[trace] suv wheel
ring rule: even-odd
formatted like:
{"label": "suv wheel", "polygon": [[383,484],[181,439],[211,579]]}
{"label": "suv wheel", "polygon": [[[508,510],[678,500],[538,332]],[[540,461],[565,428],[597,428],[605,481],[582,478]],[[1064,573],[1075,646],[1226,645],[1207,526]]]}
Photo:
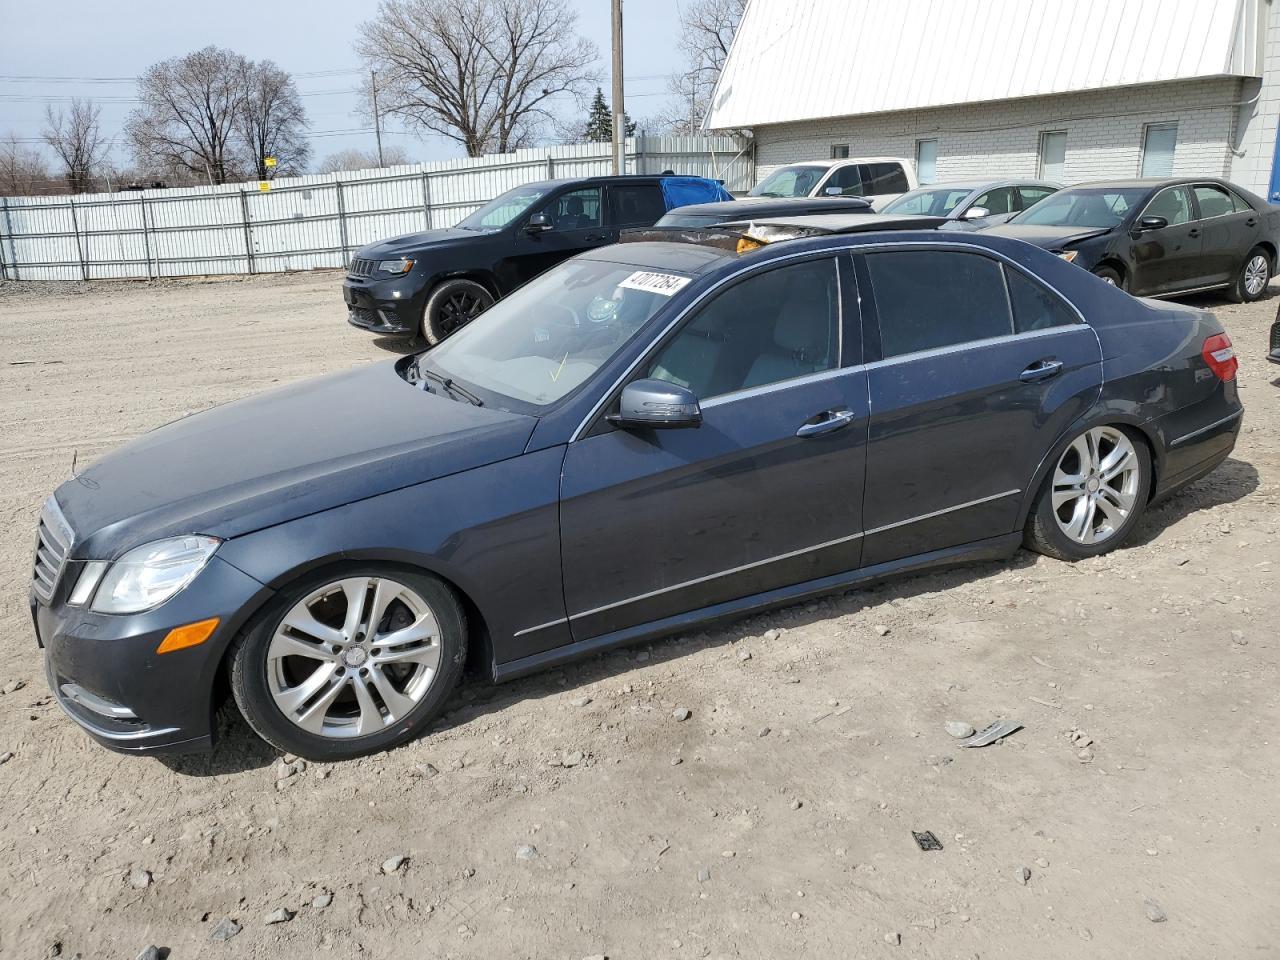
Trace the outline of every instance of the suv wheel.
{"label": "suv wheel", "polygon": [[238,640],[231,654],[231,688],[236,703],[254,731],[280,750],[320,762],[347,759],[391,748],[420,734],[440,710],[461,675],[466,651],[465,617],[452,589],[433,576],[380,566],[363,566],[309,578],[281,591]]}
{"label": "suv wheel", "polygon": [[494,296],[482,285],[473,281],[459,278],[442,282],[432,291],[425,304],[421,327],[422,335],[429,345],[434,346],[468,323],[494,303]]}

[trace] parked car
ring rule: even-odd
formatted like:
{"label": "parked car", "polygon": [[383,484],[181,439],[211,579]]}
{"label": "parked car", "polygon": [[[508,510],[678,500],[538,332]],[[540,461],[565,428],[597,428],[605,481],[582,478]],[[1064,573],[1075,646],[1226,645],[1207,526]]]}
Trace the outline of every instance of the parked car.
{"label": "parked car", "polygon": [[942,229],[976,230],[1001,223],[1060,189],[1061,184],[1037,180],[983,180],[975,179],[922,186],[899,197],[883,206],[883,213],[916,214],[946,217],[948,222]]}
{"label": "parked car", "polygon": [[726,201],[684,206],[665,214],[657,223],[657,227],[703,227],[746,218],[814,214],[868,213],[872,211],[872,203],[863,197],[843,197],[782,198],[748,197]]}
{"label": "parked car", "polygon": [[1095,182],[1063,189],[989,232],[1034,243],[1137,296],[1168,296],[1222,288],[1237,302],[1260,299],[1275,271],[1280,239],[1280,208],[1233,184],[1211,178]]}
{"label": "parked car", "polygon": [[782,198],[789,197],[852,196],[867,198],[877,210],[890,200],[918,186],[914,164],[909,160],[899,158],[873,157],[797,163],[777,168],[749,192],[750,196]]}
{"label": "parked car", "polygon": [[1268,358],[1271,362],[1280,364],[1280,311],[1278,311],[1277,319],[1273,323],[1270,330],[1270,338]]}
{"label": "parked car", "polygon": [[343,288],[350,324],[377,334],[396,337],[418,337],[436,345],[515,288],[578,252],[616,242],[620,228],[653,224],[669,210],[685,204],[733,199],[718,181],[695,177],[665,176],[625,176],[534,182],[512,189],[481,207],[454,227],[396,237],[360,248],[352,259]]}
{"label": "parked car", "polygon": [[394,746],[425,730],[447,701],[467,662],[497,681],[664,634],[912,571],[1010,555],[1022,545],[1067,561],[1097,556],[1125,542],[1149,503],[1209,472],[1233,450],[1242,417],[1229,338],[1207,311],[1134,299],[1035,247],[984,233],[868,232],[857,214],[813,237],[742,246],[726,230],[685,231],[685,242],[626,242],[582,254],[529,282],[434,350],[307,381],[191,415],[120,447],[57,488],[41,512],[30,604],[55,701],[99,743],[134,752],[208,748],[222,679],[253,729],[280,749],[314,759],[342,759]]}

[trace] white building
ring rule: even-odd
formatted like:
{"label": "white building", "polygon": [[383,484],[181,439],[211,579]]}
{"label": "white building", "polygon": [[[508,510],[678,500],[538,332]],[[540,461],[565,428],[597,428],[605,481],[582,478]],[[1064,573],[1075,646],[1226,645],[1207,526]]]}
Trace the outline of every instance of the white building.
{"label": "white building", "polygon": [[1066,182],[1139,176],[1211,175],[1224,177],[1280,202],[1280,182],[1272,183],[1280,105],[1280,0],[750,0],[712,98],[707,128],[748,129],[754,134],[758,179],[788,162],[846,156],[887,155],[914,158],[925,182],[979,176],[1037,176]]}

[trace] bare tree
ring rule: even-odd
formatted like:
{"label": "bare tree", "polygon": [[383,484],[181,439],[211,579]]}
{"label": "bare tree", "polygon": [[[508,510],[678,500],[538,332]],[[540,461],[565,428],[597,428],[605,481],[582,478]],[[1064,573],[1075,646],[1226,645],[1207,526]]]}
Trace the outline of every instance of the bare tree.
{"label": "bare tree", "polygon": [[26,145],[11,131],[0,143],[0,196],[30,196],[59,192],[52,189],[56,183],[48,166],[40,152]]}
{"label": "bare tree", "polygon": [[443,136],[462,144],[469,156],[513,150],[532,141],[543,122],[551,118],[551,101],[565,92],[579,98],[595,77],[594,66],[598,57],[595,46],[576,32],[577,15],[566,0],[383,0],[376,18],[361,25],[357,50],[377,73],[380,113],[398,115],[409,127]]}
{"label": "bare tree", "polygon": [[674,102],[651,121],[656,126],[661,126],[675,133],[697,133],[706,117],[712,92],[727,57],[730,46],[745,9],[747,0],[692,0],[681,9],[681,33],[677,45],[684,62],[684,69],[672,74],[668,81],[668,88]]}
{"label": "bare tree", "polygon": [[106,152],[107,142],[101,135],[99,127],[100,108],[87,100],[73,99],[67,115],[60,109],[55,112],[51,105],[46,107],[46,127],[41,136],[63,162],[67,184],[72,193],[85,193],[94,187],[91,180],[95,169]]}
{"label": "bare tree", "polygon": [[[316,166],[314,172],[319,173],[329,173],[376,168],[380,166],[376,151],[363,151],[352,147],[329,155]],[[412,162],[403,148],[393,145],[383,147],[383,164],[388,167],[406,164]]]}
{"label": "bare tree", "polygon": [[237,118],[242,114],[247,94],[244,79],[251,67],[244,57],[231,51],[210,46],[183,57],[166,60],[149,68],[138,81],[137,90],[143,105],[131,113],[124,128],[139,166],[171,166],[205,176],[210,183],[222,185],[237,174],[235,159]]}
{"label": "bare tree", "polygon": [[[246,63],[243,81],[245,89],[244,101],[237,119],[237,133],[243,144],[245,164],[260,181],[303,172],[310,155],[310,146],[305,137],[306,117],[297,88],[290,76],[269,59],[253,63]],[[267,157],[274,157],[278,164],[269,168],[265,162]]]}

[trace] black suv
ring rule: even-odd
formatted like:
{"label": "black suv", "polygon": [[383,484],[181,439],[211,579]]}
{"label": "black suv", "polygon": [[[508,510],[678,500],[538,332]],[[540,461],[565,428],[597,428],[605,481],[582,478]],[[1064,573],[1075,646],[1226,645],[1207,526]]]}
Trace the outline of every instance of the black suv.
{"label": "black suv", "polygon": [[535,182],[521,185],[494,199],[455,226],[388,239],[359,249],[350,264],[343,290],[350,324],[384,336],[420,336],[433,346],[478,315],[499,298],[558,263],[581,251],[616,242],[620,228],[652,225],[669,210],[682,205],[733,199],[718,181],[687,176],[623,176]]}

